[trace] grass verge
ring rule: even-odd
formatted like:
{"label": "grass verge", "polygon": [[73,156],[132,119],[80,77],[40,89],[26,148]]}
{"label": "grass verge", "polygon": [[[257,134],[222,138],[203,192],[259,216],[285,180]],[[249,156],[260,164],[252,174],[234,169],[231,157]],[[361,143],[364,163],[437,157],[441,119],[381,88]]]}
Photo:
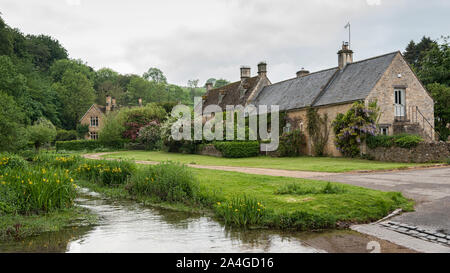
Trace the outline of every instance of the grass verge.
{"label": "grass verge", "polygon": [[278,169],[287,170],[326,172],[333,172],[335,173],[367,170],[365,171],[377,170],[398,169],[417,166],[426,166],[431,164],[403,163],[374,161],[361,159],[322,157],[287,157],[279,158],[262,156],[247,158],[223,158],[210,156],[190,154],[169,153],[160,151],[121,151],[116,153],[105,155],[104,158],[117,158],[130,160],[153,161],[161,162],[169,160],[179,162],[185,164],[193,164],[215,166],[253,167],[258,168]]}

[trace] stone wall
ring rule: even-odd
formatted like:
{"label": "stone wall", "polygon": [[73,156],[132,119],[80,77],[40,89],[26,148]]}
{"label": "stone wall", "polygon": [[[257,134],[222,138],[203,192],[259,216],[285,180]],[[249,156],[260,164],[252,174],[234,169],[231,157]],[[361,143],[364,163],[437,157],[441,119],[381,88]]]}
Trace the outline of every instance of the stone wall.
{"label": "stone wall", "polygon": [[222,153],[218,150],[217,150],[213,144],[205,144],[207,145],[203,145],[199,151],[197,153],[201,155],[206,155],[218,157],[222,157]]}
{"label": "stone wall", "polygon": [[[80,121],[80,124],[89,126],[89,132],[96,132],[98,133],[100,131],[104,124],[105,115],[96,107],[91,107],[85,115]],[[98,126],[92,127],[94,126],[90,126],[91,117],[98,117]],[[89,140],[89,134],[88,134],[84,137]]]}
{"label": "stone wall", "polygon": [[367,154],[371,157],[378,161],[405,162],[425,163],[426,162],[441,162],[447,160],[450,156],[450,142],[432,142],[430,143],[419,143],[416,147],[409,149],[397,147],[395,146],[387,148],[383,147],[378,147],[374,149],[367,148]]}

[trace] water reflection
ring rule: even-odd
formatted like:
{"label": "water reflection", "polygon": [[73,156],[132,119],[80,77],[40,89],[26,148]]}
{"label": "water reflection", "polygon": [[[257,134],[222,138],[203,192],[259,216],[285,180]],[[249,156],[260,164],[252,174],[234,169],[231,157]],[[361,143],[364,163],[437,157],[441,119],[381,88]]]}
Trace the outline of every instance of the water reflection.
{"label": "water reflection", "polygon": [[166,252],[325,252],[321,249],[336,252],[345,252],[350,251],[365,252],[366,243],[371,239],[350,231],[337,231],[321,233],[307,233],[266,230],[244,230],[227,228],[210,217],[161,209],[156,209],[142,206],[131,201],[114,201],[103,199],[100,195],[85,191],[83,197],[77,200],[78,204],[91,210],[100,216],[99,225],[92,227],[72,228],[59,232],[48,233],[18,242],[11,242],[0,246],[0,252]]}

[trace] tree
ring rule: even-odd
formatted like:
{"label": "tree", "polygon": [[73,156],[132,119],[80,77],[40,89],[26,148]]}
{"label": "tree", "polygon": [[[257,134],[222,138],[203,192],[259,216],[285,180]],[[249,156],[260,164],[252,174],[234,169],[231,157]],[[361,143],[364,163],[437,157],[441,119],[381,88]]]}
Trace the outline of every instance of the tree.
{"label": "tree", "polygon": [[430,91],[435,102],[435,127],[441,136],[441,140],[447,140],[450,135],[450,87],[446,85],[437,83],[427,84],[427,89]]}
{"label": "tree", "polygon": [[91,80],[90,82],[86,76],[79,72],[71,70],[67,70],[63,75],[61,82],[56,82],[53,86],[57,93],[61,103],[61,119],[63,127],[68,130],[75,129],[78,122],[81,117],[94,102],[95,95]]}
{"label": "tree", "polygon": [[218,88],[229,84],[230,82],[224,79],[219,79],[215,81],[214,88]]}
{"label": "tree", "polygon": [[405,58],[414,68],[419,69],[420,69],[421,63],[424,57],[424,53],[430,49],[434,46],[438,44],[433,40],[428,37],[424,36],[423,36],[420,42],[416,44],[415,43],[415,42],[411,40],[403,54]]}
{"label": "tree", "polygon": [[95,71],[81,60],[73,60],[65,59],[63,60],[59,60],[53,63],[53,64],[50,69],[50,74],[54,82],[59,82],[62,80],[63,76],[66,71],[70,70],[74,72],[78,72],[82,74],[88,79],[94,83],[94,78],[95,80],[96,75]]}
{"label": "tree", "polygon": [[55,126],[48,120],[44,118],[42,118],[37,121],[33,125],[28,128],[28,132],[30,141],[34,143],[36,150],[40,150],[39,149],[43,144],[48,143],[49,143],[55,140],[57,133]]}
{"label": "tree", "polygon": [[167,78],[166,78],[161,70],[157,68],[151,67],[153,68],[149,68],[148,71],[143,74],[143,77],[144,79],[153,81],[157,83],[167,83]]}
{"label": "tree", "polygon": [[205,83],[203,87],[206,87],[206,84],[209,83],[211,83],[214,87],[216,80],[215,78],[209,78]]}
{"label": "tree", "polygon": [[27,139],[22,126],[24,116],[21,110],[17,105],[14,100],[12,96],[8,96],[5,92],[0,91],[0,151],[13,151],[20,148],[21,144],[26,143]]}
{"label": "tree", "polygon": [[0,55],[11,55],[13,51],[13,45],[12,36],[10,31],[5,23],[1,17],[0,18]]}
{"label": "tree", "polygon": [[67,59],[68,55],[66,49],[55,39],[49,36],[45,35],[27,35],[26,38],[27,38],[26,42],[28,55],[31,57],[32,61],[36,66],[42,70],[47,71],[53,63],[54,61],[62,59]]}

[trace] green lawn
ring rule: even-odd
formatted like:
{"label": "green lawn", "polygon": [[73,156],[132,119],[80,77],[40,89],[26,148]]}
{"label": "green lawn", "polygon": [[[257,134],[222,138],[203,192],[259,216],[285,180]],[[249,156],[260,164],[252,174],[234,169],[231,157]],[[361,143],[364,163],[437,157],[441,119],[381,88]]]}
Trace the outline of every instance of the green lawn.
{"label": "green lawn", "polygon": [[[263,204],[269,213],[263,225],[276,229],[292,228],[302,230],[333,228],[340,222],[351,223],[364,223],[378,220],[399,207],[407,211],[413,210],[413,202],[405,198],[399,193],[378,191],[355,186],[338,183],[331,183],[344,191],[333,194],[316,193],[304,194],[277,194],[276,190],[285,185],[294,183],[307,188],[323,189],[328,182],[315,180],[247,174],[234,172],[200,169],[191,169],[197,178],[201,193],[214,207],[219,201],[223,204],[233,198],[247,196],[255,199]],[[201,212],[210,211],[207,207],[197,204],[189,204],[161,202],[149,195],[141,196],[133,196],[128,193],[124,185],[114,188],[88,182],[79,182],[84,186],[113,198],[130,198],[149,205],[183,211]],[[146,168],[150,166],[140,164],[139,168]]]}
{"label": "green lawn", "polygon": [[339,221],[350,222],[365,222],[372,221],[382,218],[395,209],[400,207],[406,210],[413,210],[412,203],[403,197],[400,193],[386,192],[338,183],[331,183],[344,190],[344,193],[330,194],[275,194],[276,190],[286,184],[298,183],[302,187],[322,189],[328,182],[315,180],[245,174],[241,173],[199,169],[195,169],[198,178],[202,189],[210,194],[214,192],[217,196],[218,201],[225,201],[237,196],[247,195],[255,198],[264,204],[266,208],[273,211],[273,217],[271,217],[269,225],[280,226],[279,219],[284,217],[290,221],[290,226],[297,226],[291,222],[307,220],[305,219],[297,219],[299,212],[304,212],[310,215],[312,219],[305,225],[313,225],[322,220],[334,223]]}
{"label": "green lawn", "polygon": [[258,157],[233,159],[231,158],[222,158],[209,156],[188,154],[170,153],[159,151],[125,151],[104,156],[107,158],[118,158],[134,160],[155,161],[165,161],[169,160],[187,164],[226,166],[267,168],[289,170],[328,172],[344,172],[360,170],[376,170],[395,169],[415,166],[428,165],[426,164],[383,162],[358,159],[323,157],[302,157],[280,158],[262,156]]}

